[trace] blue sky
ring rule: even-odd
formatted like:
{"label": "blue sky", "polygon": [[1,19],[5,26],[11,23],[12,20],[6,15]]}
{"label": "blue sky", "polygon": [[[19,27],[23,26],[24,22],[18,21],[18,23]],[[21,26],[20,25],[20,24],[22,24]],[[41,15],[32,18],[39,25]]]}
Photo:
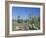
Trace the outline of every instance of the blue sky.
{"label": "blue sky", "polygon": [[29,15],[29,14],[33,14],[35,16],[39,16],[40,14],[40,8],[30,7],[12,7],[12,16],[14,20],[16,18],[17,19],[19,15],[20,17],[20,19],[28,19]]}

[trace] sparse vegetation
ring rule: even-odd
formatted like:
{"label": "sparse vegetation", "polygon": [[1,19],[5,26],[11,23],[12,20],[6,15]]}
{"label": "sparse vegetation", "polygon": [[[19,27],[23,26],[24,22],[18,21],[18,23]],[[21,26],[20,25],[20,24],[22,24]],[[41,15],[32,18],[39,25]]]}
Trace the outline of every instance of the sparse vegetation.
{"label": "sparse vegetation", "polygon": [[[15,26],[13,27],[13,30],[15,30],[15,28],[14,27],[16,27],[16,25],[20,28],[21,27],[21,30],[24,30],[27,29],[27,30],[37,30],[40,29],[40,17],[37,17],[37,16],[31,16],[27,20],[20,19],[20,16],[18,16],[18,20],[16,20],[16,21],[15,20],[12,20],[13,21],[13,26]],[[17,29],[20,30],[20,29]],[[24,29],[24,28],[26,28]],[[15,21],[15,22],[14,21]],[[23,28],[23,29],[22,29]]]}

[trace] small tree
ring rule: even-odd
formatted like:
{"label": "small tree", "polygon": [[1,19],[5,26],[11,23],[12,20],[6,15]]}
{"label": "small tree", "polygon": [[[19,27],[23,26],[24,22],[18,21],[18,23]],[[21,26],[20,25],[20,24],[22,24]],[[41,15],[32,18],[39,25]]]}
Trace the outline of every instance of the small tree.
{"label": "small tree", "polygon": [[18,18],[17,22],[19,23],[22,23],[23,20],[19,18],[21,17],[19,15]]}

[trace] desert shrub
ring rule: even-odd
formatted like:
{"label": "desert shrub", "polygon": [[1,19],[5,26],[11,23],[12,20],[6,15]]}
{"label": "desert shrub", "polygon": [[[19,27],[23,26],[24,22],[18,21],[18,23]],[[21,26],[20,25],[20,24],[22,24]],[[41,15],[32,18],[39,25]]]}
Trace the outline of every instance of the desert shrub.
{"label": "desert shrub", "polygon": [[22,19],[18,19],[17,21],[18,23],[22,23],[24,21]]}
{"label": "desert shrub", "polygon": [[40,17],[35,17],[31,19],[30,17],[29,24],[33,25],[31,24],[34,24],[35,28],[31,27],[34,29],[40,29]]}
{"label": "desert shrub", "polygon": [[19,15],[18,17],[17,23],[18,21],[18,23],[22,23],[22,18],[21,20]]}

